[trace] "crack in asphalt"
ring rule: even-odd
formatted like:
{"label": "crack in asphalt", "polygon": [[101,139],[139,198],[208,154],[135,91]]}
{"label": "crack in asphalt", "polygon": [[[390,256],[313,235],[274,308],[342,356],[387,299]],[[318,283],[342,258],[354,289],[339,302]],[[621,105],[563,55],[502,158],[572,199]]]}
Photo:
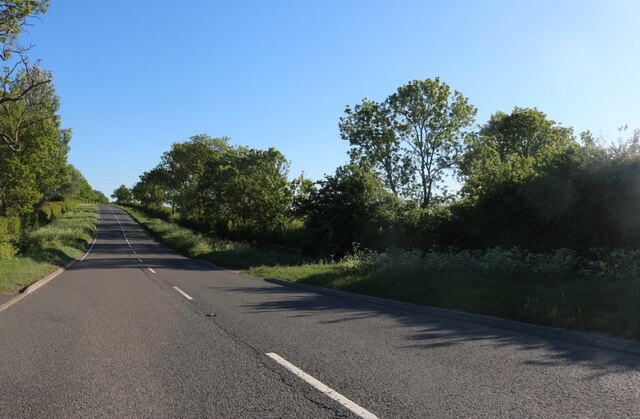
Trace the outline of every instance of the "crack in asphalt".
{"label": "crack in asphalt", "polygon": [[260,351],[244,340],[236,334],[230,331],[217,322],[214,317],[210,317],[196,308],[195,312],[200,315],[204,315],[216,327],[230,339],[235,343],[246,348],[256,355],[257,359],[267,370],[276,375],[280,382],[290,388],[301,392],[305,399],[322,409],[330,411],[338,418],[352,418],[356,416],[329,401],[323,401],[325,397],[310,389],[304,389],[308,386],[300,386],[298,382],[294,383],[292,374],[286,373],[275,363],[269,361],[265,354]]}

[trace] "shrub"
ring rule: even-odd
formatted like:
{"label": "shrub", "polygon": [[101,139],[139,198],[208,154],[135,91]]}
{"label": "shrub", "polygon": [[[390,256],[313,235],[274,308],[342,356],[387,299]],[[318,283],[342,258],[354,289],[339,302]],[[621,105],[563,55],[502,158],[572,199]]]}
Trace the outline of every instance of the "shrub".
{"label": "shrub", "polygon": [[47,224],[52,221],[61,217],[66,211],[65,202],[55,201],[57,202],[48,202],[41,205],[38,209],[37,214],[38,212],[37,219],[39,224],[43,225]]}

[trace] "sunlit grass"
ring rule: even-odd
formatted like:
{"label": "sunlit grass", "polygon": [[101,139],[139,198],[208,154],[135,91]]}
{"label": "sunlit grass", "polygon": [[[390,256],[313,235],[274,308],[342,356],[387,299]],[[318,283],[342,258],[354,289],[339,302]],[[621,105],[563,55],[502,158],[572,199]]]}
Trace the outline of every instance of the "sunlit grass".
{"label": "sunlit grass", "polygon": [[261,266],[250,269],[249,273],[256,276],[277,278],[419,304],[461,310],[543,325],[600,332],[640,340],[640,274],[635,268],[635,251],[623,256],[621,250],[609,253],[608,258],[589,262],[583,261],[569,251],[559,251],[560,255],[535,255],[528,259],[516,258],[513,251],[493,250],[488,252],[461,252],[425,254],[414,252],[365,253],[347,257],[342,261],[331,264],[308,264],[297,266]]}
{"label": "sunlit grass", "polygon": [[6,260],[0,260],[0,293],[13,292],[33,283],[75,259],[83,255],[97,228],[97,209],[95,204],[81,204],[50,224],[28,234],[23,245],[24,249],[23,254],[19,257]]}
{"label": "sunlit grass", "polygon": [[245,243],[217,239],[200,234],[172,222],[168,222],[161,219],[150,217],[141,211],[128,207],[121,207],[159,239],[172,248],[190,257],[205,260],[230,269],[245,270],[253,266],[284,264],[298,264],[303,260],[300,256],[257,248]]}

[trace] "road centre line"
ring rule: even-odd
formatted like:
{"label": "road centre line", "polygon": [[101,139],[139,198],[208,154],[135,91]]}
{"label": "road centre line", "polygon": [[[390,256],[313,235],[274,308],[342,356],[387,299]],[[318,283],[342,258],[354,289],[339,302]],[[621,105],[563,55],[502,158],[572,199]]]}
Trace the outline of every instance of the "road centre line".
{"label": "road centre line", "polygon": [[173,286],[174,289],[179,293],[186,299],[190,301],[191,301],[194,299],[176,286]]}
{"label": "road centre line", "polygon": [[297,376],[328,397],[339,403],[341,405],[360,417],[370,419],[377,418],[377,416],[343,396],[337,392],[303,371],[287,361],[275,353],[266,353],[266,355]]}

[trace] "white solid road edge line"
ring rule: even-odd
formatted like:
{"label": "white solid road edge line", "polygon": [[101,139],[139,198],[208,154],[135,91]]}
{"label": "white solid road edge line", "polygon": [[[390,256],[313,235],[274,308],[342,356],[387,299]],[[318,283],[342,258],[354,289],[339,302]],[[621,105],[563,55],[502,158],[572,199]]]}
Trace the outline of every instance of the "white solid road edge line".
{"label": "white solid road edge line", "polygon": [[[96,242],[98,233],[98,227],[96,230],[96,235],[90,247],[83,257],[79,260],[82,261],[89,255],[93,248]],[[99,224],[99,220],[98,218],[98,222]]]}
{"label": "white solid road edge line", "polygon": [[190,301],[191,301],[194,299],[176,286],[173,286],[173,288],[185,298]]}
{"label": "white solid road edge line", "polygon": [[274,360],[319,391],[328,397],[334,400],[344,407],[360,417],[370,419],[377,418],[377,416],[355,403],[343,396],[324,384],[287,361],[275,353],[266,353],[266,355]]}
{"label": "white solid road edge line", "polygon": [[[0,312],[6,309],[19,301],[24,298],[28,295],[44,285],[65,271],[78,260],[74,260],[68,264],[36,282],[28,286],[25,291],[17,296],[11,300],[0,306]],[[100,220],[100,215],[98,211],[96,233],[95,237],[90,247],[87,251],[79,261],[83,261],[91,252],[97,240],[99,230]]]}

